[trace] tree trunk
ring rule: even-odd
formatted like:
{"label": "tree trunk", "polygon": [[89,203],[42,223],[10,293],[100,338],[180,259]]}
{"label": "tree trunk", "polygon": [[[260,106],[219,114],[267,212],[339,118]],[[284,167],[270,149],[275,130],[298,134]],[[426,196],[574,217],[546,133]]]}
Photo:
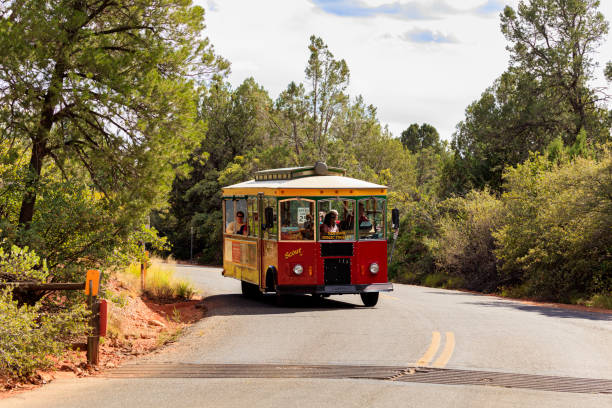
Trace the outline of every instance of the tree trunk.
{"label": "tree trunk", "polygon": [[23,197],[20,211],[19,224],[29,229],[33,217],[35,204],[38,191],[38,185],[45,156],[48,155],[47,142],[48,136],[52,128],[54,121],[54,110],[59,98],[63,84],[65,64],[63,60],[59,58],[55,66],[54,73],[44,98],[44,102],[42,106],[40,120],[36,134],[32,142],[31,156],[29,167],[30,176],[25,184],[26,189]]}
{"label": "tree trunk", "polygon": [[40,177],[43,164],[43,160],[47,153],[45,141],[35,141],[32,145],[31,155],[29,167],[30,172],[30,176],[25,184],[25,191],[20,210],[19,223],[27,229],[29,228],[33,218],[35,202],[36,202],[38,182]]}

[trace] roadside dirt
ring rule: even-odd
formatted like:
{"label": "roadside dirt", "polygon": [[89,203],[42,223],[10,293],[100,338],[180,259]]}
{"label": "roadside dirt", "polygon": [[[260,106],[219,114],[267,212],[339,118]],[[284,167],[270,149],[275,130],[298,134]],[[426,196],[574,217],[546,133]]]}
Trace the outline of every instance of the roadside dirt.
{"label": "roadside dirt", "polygon": [[[94,367],[87,365],[85,351],[80,350],[70,351],[50,369],[39,371],[25,382],[16,382],[0,376],[0,400],[19,393],[37,388],[58,378],[72,378],[97,375],[137,357],[151,352],[177,339],[185,328],[204,317],[205,311],[200,298],[196,296],[193,300],[167,303],[160,303],[137,296],[118,280],[112,279],[109,285],[114,301],[108,300],[109,315],[107,336],[101,339],[99,365]],[[83,348],[84,344],[74,344],[79,348]]]}

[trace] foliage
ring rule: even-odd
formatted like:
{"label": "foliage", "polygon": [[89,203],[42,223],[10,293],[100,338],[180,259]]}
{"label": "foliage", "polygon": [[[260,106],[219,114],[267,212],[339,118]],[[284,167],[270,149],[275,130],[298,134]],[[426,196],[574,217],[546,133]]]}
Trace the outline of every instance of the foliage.
{"label": "foliage", "polygon": [[43,313],[39,304],[33,306],[25,305],[19,305],[13,298],[10,290],[0,290],[0,375],[25,378],[34,373],[37,369],[47,367],[52,364],[54,357],[60,357],[74,338],[86,332],[87,318],[87,312],[83,305],[63,310],[58,313]]}
{"label": "foliage", "polygon": [[512,67],[517,67],[528,76],[539,79],[539,85],[549,89],[551,98],[548,103],[567,107],[567,117],[563,118],[564,138],[565,143],[573,144],[580,130],[584,128],[593,140],[600,142],[609,139],[609,129],[602,128],[596,103],[603,95],[588,87],[588,81],[593,78],[596,63],[593,57],[597,48],[604,40],[610,26],[598,9],[600,0],[530,0],[519,2],[516,11],[507,5],[501,17],[501,31],[510,43],[509,48]]}
{"label": "foliage", "polygon": [[590,299],[589,305],[600,308],[612,309],[612,294],[595,294],[591,300]]}
{"label": "foliage", "polygon": [[54,276],[60,279],[74,279],[76,271],[104,262],[142,221],[151,208],[162,206],[175,173],[204,128],[196,116],[197,87],[217,73],[228,70],[227,62],[216,56],[207,39],[200,35],[204,27],[203,10],[187,0],[177,2],[159,1],[72,2],[52,1],[42,7],[35,1],[5,1],[0,9],[0,53],[0,148],[2,152],[0,193],[1,233],[12,243],[30,247],[47,260]]}
{"label": "foliage", "polygon": [[17,282],[28,281],[45,282],[49,274],[46,262],[26,247],[22,249],[14,245],[7,251],[0,246],[0,282]]}
{"label": "foliage", "polygon": [[[235,180],[243,181],[263,161],[267,167],[271,161],[288,156],[286,149],[282,146],[273,146],[269,139],[267,113],[272,103],[266,92],[251,78],[244,81],[236,90],[232,90],[230,85],[219,79],[215,81],[202,93],[199,111],[200,118],[208,124],[205,137],[191,154],[187,162],[190,169],[189,173],[178,175],[174,181],[170,199],[170,208],[152,213],[151,222],[172,243],[172,254],[179,259],[190,259],[191,233],[193,227],[194,245],[194,257],[202,262],[217,264],[221,263],[222,218],[221,209],[221,188],[223,183]],[[225,173],[223,180],[218,180]]]}
{"label": "foliage", "polygon": [[501,282],[497,272],[497,260],[494,254],[495,244],[493,234],[502,224],[504,220],[503,204],[488,190],[483,191],[472,191],[463,198],[459,197],[448,199],[440,204],[440,210],[442,214],[437,223],[438,237],[427,241],[434,256],[437,269],[443,271],[449,275],[461,277],[467,288],[489,292],[496,290]]}
{"label": "foliage", "polygon": [[593,294],[612,290],[612,236],[609,229],[612,224],[612,157],[609,148],[604,148],[593,158],[579,156],[559,163],[553,162],[541,155],[533,155],[531,159],[515,168],[508,168],[504,174],[506,192],[503,197],[507,213],[505,224],[495,236],[499,244],[496,254],[502,263],[501,273],[510,283],[524,283],[526,294],[537,298],[569,301],[578,294]]}
{"label": "foliage", "polygon": [[424,123],[420,126],[416,123],[412,123],[407,129],[402,132],[400,139],[404,146],[413,153],[428,148],[433,148],[437,150],[441,149],[441,144],[439,135],[436,129],[431,124]]}

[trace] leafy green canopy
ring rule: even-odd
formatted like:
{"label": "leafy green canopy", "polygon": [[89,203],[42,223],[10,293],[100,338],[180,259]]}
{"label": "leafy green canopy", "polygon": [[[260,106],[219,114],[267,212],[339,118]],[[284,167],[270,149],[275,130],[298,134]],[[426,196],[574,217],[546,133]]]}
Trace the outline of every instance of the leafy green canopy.
{"label": "leafy green canopy", "polygon": [[0,168],[8,177],[1,188],[2,233],[34,247],[43,258],[56,250],[55,264],[68,264],[86,259],[100,260],[134,229],[151,207],[161,205],[176,170],[205,128],[197,116],[197,86],[214,74],[228,69],[228,63],[216,56],[208,40],[202,37],[204,11],[187,0],[170,1],[166,0],[56,0],[48,2],[24,0],[3,2],[0,9],[0,147],[4,154]]}

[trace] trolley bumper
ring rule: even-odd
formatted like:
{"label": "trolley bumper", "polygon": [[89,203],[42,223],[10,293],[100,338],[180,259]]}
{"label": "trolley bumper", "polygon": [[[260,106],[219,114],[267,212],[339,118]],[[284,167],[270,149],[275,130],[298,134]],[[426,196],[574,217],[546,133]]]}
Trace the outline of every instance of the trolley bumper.
{"label": "trolley bumper", "polygon": [[334,285],[284,286],[277,286],[277,293],[282,294],[357,294],[371,292],[388,292],[393,291],[393,287],[392,283],[376,283],[372,284],[354,284]]}

